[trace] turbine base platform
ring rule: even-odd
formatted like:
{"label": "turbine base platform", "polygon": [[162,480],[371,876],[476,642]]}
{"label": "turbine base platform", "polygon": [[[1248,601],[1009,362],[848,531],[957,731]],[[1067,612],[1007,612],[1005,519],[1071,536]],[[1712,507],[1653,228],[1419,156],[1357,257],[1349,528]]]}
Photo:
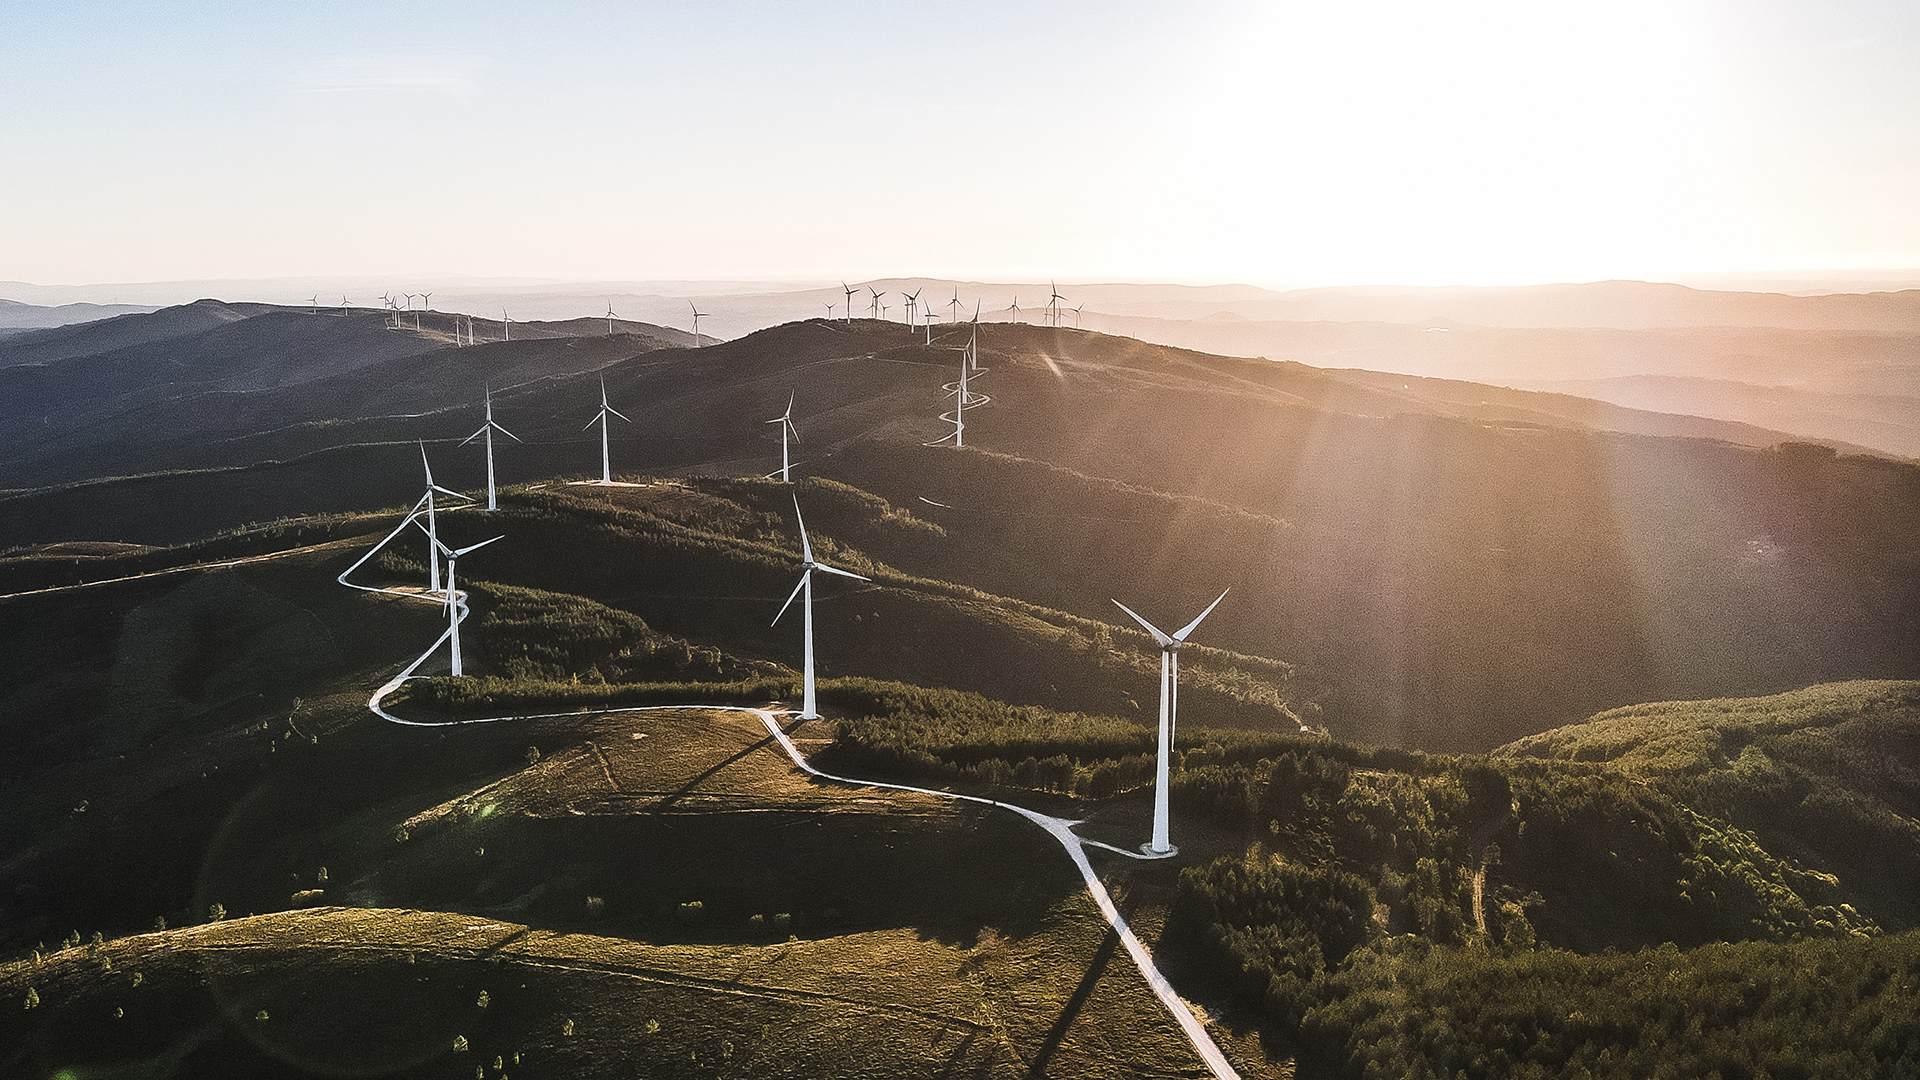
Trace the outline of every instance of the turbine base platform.
{"label": "turbine base platform", "polygon": [[1152,859],[1162,859],[1176,857],[1179,853],[1177,846],[1170,846],[1164,850],[1155,850],[1150,843],[1143,843],[1138,847],[1145,857]]}

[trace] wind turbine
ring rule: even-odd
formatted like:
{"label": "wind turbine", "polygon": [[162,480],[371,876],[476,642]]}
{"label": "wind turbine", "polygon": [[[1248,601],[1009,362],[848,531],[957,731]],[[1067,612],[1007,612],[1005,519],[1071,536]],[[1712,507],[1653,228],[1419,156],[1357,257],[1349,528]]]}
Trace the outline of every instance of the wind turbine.
{"label": "wind turbine", "polygon": [[511,341],[510,324],[507,309],[503,306],[503,332],[504,340]]}
{"label": "wind turbine", "polygon": [[873,290],[869,285],[868,290],[872,295],[870,306],[870,318],[878,318],[880,313],[880,297],[885,294],[875,290]]}
{"label": "wind turbine", "polygon": [[815,570],[863,581],[871,579],[814,560],[796,496],[794,502],[802,545],[803,564],[800,581],[771,625],[776,625],[797,596],[804,594],[803,607],[804,620],[803,708],[799,719],[817,719],[814,660],[811,575]]}
{"label": "wind turbine", "polygon": [[411,516],[417,521],[421,505],[425,506],[427,523],[425,527],[430,543],[428,554],[430,570],[429,593],[437,593],[441,591],[438,556],[435,549],[438,544],[437,533],[435,493],[441,493],[469,502],[473,501],[468,496],[438,485],[434,480],[422,439],[419,445],[427,483],[426,492],[416,504]]}
{"label": "wind turbine", "polygon": [[767,423],[781,425],[780,431],[782,440],[782,464],[779,475],[783,483],[790,483],[790,465],[788,437],[790,433],[794,442],[799,442],[797,430],[792,423],[791,416],[794,403],[794,392],[790,391],[789,404],[781,417],[765,421]]}
{"label": "wind turbine", "polygon": [[701,340],[699,328],[699,320],[704,317],[708,317],[708,313],[701,313],[693,302],[689,300],[690,308],[692,309],[693,323],[693,332],[695,339],[695,347],[701,347]]}
{"label": "wind turbine", "polygon": [[457,559],[504,537],[497,536],[488,540],[456,550],[452,549],[435,539],[434,544],[447,561],[447,583],[445,607],[449,617],[449,632],[451,659],[451,675],[458,676],[463,675],[459,628],[461,616],[455,584],[455,568]]}
{"label": "wind turbine", "polygon": [[958,323],[958,311],[961,306],[957,296],[957,286],[949,303],[950,313],[950,321],[954,323]]}
{"label": "wind turbine", "polygon": [[852,319],[852,308],[851,303],[853,298],[857,293],[858,289],[850,287],[849,288],[843,280],[842,286],[845,297],[845,303],[844,308],[846,321],[850,323]]}
{"label": "wind turbine", "polygon": [[311,314],[317,315],[317,294],[315,294],[310,298],[311,310]]}
{"label": "wind turbine", "polygon": [[1084,306],[1084,301],[1073,309],[1075,316],[1075,320],[1076,329],[1080,329],[1081,325],[1081,311]]}
{"label": "wind turbine", "polygon": [[915,325],[915,314],[919,295],[922,290],[917,289],[911,294],[903,293],[907,310],[907,322],[910,327]]}
{"label": "wind turbine", "polygon": [[830,302],[823,302],[823,306],[827,307],[827,314],[826,318],[831,321],[833,312],[837,305]]}
{"label": "wind turbine", "polygon": [[1050,324],[1057,327],[1060,319],[1060,313],[1059,302],[1066,298],[1057,292],[1057,283],[1050,282],[1051,295],[1049,301],[1049,308],[1051,312]]}
{"label": "wind turbine", "polygon": [[494,421],[491,412],[490,387],[486,391],[485,406],[485,419],[482,426],[459,444],[462,446],[484,436],[487,462],[487,510],[491,512],[497,510],[492,432],[497,430],[518,442],[522,440]]}
{"label": "wind turbine", "polygon": [[348,313],[349,302],[347,296],[343,294],[341,301],[341,306],[340,317],[345,317]]}
{"label": "wind turbine", "polygon": [[582,429],[591,428],[596,422],[602,426],[602,461],[603,467],[601,484],[611,484],[608,442],[609,414],[631,424],[631,420],[611,407],[608,401],[603,377],[601,381],[602,407],[598,415]]}
{"label": "wind turbine", "polygon": [[1229,590],[1223,590],[1222,594],[1190,623],[1172,635],[1163,632],[1116,599],[1112,601],[1149,633],[1160,647],[1161,661],[1158,747],[1152,839],[1141,848],[1147,855],[1168,856],[1178,853],[1169,840],[1169,762],[1177,716],[1178,651],[1192,632],[1221,601]]}
{"label": "wind turbine", "polygon": [[955,429],[947,435],[924,445],[935,446],[951,441],[956,448],[964,448],[964,412],[967,407],[977,407],[992,401],[988,396],[972,392],[968,385],[972,342],[960,350],[960,377],[957,382],[944,384],[942,388],[946,394],[956,398],[954,411],[940,415],[939,420],[953,423]]}
{"label": "wind turbine", "polygon": [[1014,323],[1018,324],[1020,320],[1020,309],[1017,300],[1017,294],[1014,294],[1013,301],[1008,310],[1012,312],[1012,318]]}
{"label": "wind turbine", "polygon": [[610,298],[606,317],[608,324],[608,337],[614,336],[614,326],[615,314]]}
{"label": "wind turbine", "polygon": [[430,300],[432,293],[430,292],[422,293],[422,310],[430,310]]}

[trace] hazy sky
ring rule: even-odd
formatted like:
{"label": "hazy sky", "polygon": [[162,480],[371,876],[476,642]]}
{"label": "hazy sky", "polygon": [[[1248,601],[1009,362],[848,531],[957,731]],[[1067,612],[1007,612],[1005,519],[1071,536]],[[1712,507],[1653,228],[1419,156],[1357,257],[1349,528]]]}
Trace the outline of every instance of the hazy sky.
{"label": "hazy sky", "polygon": [[58,283],[225,277],[434,273],[564,278],[839,277],[904,274],[1314,283],[1520,282],[1771,269],[1920,267],[1920,4],[1910,0],[1520,3],[1349,2],[693,3],[130,3],[0,0],[0,279]]}

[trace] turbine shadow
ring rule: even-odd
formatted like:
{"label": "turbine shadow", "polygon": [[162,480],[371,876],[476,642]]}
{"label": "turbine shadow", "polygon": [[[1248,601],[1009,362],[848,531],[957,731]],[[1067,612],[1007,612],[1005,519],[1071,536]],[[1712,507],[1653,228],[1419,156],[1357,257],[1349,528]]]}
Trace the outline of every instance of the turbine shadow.
{"label": "turbine shadow", "polygon": [[1109,927],[1094,955],[1082,980],[1066,1003],[1061,1014],[1049,1032],[1035,1056],[1027,1074],[1031,1078],[1045,1077],[1047,1064],[1103,976],[1120,942],[1117,931]]}

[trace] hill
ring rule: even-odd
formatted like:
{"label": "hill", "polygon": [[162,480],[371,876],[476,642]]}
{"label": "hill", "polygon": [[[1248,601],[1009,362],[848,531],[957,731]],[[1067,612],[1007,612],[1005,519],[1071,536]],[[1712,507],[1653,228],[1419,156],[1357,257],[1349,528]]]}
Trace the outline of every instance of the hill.
{"label": "hill", "polygon": [[480,423],[475,384],[500,379],[494,414],[525,443],[501,441],[495,460],[503,484],[597,473],[597,434],[580,430],[597,405],[600,379],[634,425],[614,424],[614,468],[627,474],[756,475],[779,464],[771,417],[797,391],[801,471],[845,480],[946,530],[947,541],[906,546],[881,557],[901,570],[1105,623],[1118,597],[1153,618],[1237,590],[1207,629],[1211,644],[1301,665],[1303,697],[1347,737],[1448,750],[1484,749],[1624,703],[1763,691],[1841,677],[1920,675],[1920,568],[1905,537],[1920,523],[1920,468],[1793,443],[1758,450],[1698,434],[1763,435],[1592,406],[1572,399],[1191,353],[1088,333],[1006,324],[981,328],[991,406],[969,412],[967,451],[921,446],[949,431],[935,417],[964,328],[935,328],[933,344],[898,324],[814,320],[705,348],[641,350],[625,335],[508,342],[391,358],[297,386],[154,407],[167,429],[117,424],[114,439],[42,450],[33,468],[95,474],[163,468],[203,470],[33,491],[5,499],[0,544],[82,541],[170,543],[251,521],[411,502],[420,484],[416,438],[432,439],[437,478],[470,489],[485,479],[479,448],[450,447]]}
{"label": "hill", "polygon": [[125,314],[145,313],[155,309],[149,307],[123,304],[70,303],[53,306],[40,306],[0,298],[0,330],[32,330],[95,321]]}

